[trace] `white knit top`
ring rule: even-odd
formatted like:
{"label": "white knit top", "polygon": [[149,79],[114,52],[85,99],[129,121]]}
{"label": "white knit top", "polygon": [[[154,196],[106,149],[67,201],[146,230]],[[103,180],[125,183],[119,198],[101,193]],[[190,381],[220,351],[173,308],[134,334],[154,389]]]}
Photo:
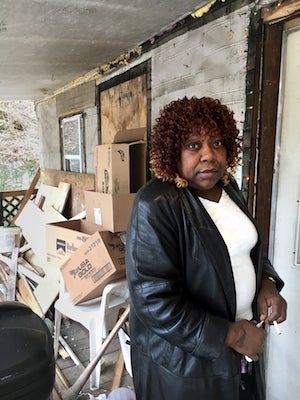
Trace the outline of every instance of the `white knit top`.
{"label": "white knit top", "polygon": [[222,236],[224,241],[227,246],[231,261],[236,291],[236,301],[237,307],[236,316],[236,320],[246,319],[251,320],[253,316],[251,307],[255,292],[256,279],[253,264],[250,255],[251,250],[255,245],[258,238],[256,228],[246,215],[234,202],[223,189],[219,202],[215,202],[199,197],[199,198],[214,222]]}

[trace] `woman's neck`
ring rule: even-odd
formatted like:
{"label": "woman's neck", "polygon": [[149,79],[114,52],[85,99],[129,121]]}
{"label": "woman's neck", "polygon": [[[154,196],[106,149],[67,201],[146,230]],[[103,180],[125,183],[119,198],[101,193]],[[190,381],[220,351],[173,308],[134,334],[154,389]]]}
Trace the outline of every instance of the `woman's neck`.
{"label": "woman's neck", "polygon": [[218,185],[217,185],[212,188],[207,190],[201,190],[193,189],[193,190],[196,195],[208,200],[215,202],[219,202],[222,192],[222,188]]}

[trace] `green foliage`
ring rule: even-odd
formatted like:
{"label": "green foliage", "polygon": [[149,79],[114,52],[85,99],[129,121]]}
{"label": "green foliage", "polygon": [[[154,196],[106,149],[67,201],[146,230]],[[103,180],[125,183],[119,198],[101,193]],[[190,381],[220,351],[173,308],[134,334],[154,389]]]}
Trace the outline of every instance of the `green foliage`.
{"label": "green foliage", "polygon": [[30,101],[16,101],[12,102],[0,102],[0,191],[18,190],[27,189],[39,166],[39,144],[38,125],[33,103]]}

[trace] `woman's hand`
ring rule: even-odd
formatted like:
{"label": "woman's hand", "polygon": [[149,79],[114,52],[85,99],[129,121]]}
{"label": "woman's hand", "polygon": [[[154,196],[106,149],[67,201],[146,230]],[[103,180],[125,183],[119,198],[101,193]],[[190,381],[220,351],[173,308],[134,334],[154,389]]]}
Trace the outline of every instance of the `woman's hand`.
{"label": "woman's hand", "polygon": [[256,321],[241,320],[236,322],[230,322],[228,331],[225,343],[227,346],[231,347],[236,351],[241,354],[250,357],[254,361],[258,361],[258,354],[263,352],[263,347],[266,336],[266,333],[264,329],[258,328],[256,326]]}
{"label": "woman's hand", "polygon": [[267,278],[263,278],[258,296],[258,304],[260,312],[260,320],[264,320],[266,325],[269,325],[276,321],[279,323],[284,322],[286,318],[287,304],[283,297],[279,293],[274,282]]}

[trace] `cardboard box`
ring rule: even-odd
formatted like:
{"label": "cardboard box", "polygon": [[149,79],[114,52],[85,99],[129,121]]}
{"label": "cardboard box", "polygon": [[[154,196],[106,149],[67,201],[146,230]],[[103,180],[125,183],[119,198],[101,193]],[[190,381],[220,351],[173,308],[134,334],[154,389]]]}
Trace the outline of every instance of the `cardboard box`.
{"label": "cardboard box", "polygon": [[95,233],[61,266],[61,270],[66,287],[74,304],[78,304],[85,301],[92,299],[101,295],[104,288],[109,282],[115,281],[126,277],[125,266],[125,247],[120,238],[115,234],[105,231]]}
{"label": "cardboard box", "polygon": [[45,232],[46,240],[46,254],[47,262],[51,264],[59,267],[84,243],[97,231],[101,230],[100,226],[84,220],[70,220],[66,221],[46,224]]}
{"label": "cardboard box", "polygon": [[95,147],[95,161],[96,163],[95,170],[96,179],[95,190],[104,193],[130,193],[130,181],[129,158],[129,148],[128,144],[108,144],[106,145],[99,145]]}
{"label": "cardboard box", "polygon": [[119,232],[126,231],[128,223],[130,218],[133,201],[134,201],[135,193],[109,194],[91,191],[84,191],[86,211],[86,220],[96,224],[103,230],[107,230],[111,232]]}
{"label": "cardboard box", "polygon": [[95,147],[95,189],[99,192],[112,194],[127,193],[135,193],[146,181],[146,143],[144,139],[146,130],[145,128],[138,128],[136,129],[116,132],[112,144],[102,144]]}
{"label": "cardboard box", "polygon": [[140,127],[138,128],[133,128],[125,130],[120,130],[115,132],[109,131],[111,132],[103,132],[102,139],[102,144],[121,143],[128,143],[143,140],[143,141],[147,141],[147,131],[146,127]]}
{"label": "cardboard box", "polygon": [[112,142],[113,143],[127,143],[134,142],[142,140],[142,141],[146,141],[147,139],[147,132],[146,127],[142,127],[140,128],[135,128],[124,130],[117,131],[113,137]]}
{"label": "cardboard box", "polygon": [[134,193],[146,182],[146,143],[141,141],[140,142],[109,144],[95,146],[95,159],[96,163],[95,170],[96,180],[95,187],[98,192],[113,194],[126,193]]}

